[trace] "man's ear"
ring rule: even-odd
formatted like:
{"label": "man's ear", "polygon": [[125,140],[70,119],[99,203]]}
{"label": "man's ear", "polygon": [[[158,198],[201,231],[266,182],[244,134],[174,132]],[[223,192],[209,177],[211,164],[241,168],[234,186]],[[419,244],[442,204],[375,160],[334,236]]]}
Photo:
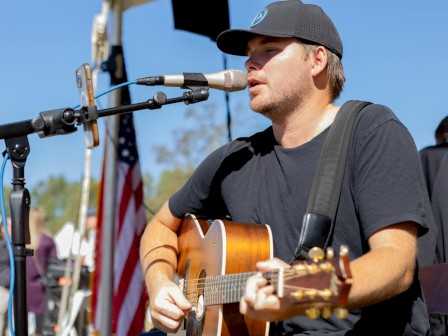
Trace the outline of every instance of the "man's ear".
{"label": "man's ear", "polygon": [[317,46],[313,54],[313,58],[312,75],[316,76],[322,72],[326,67],[328,60],[328,56],[326,48],[322,46]]}

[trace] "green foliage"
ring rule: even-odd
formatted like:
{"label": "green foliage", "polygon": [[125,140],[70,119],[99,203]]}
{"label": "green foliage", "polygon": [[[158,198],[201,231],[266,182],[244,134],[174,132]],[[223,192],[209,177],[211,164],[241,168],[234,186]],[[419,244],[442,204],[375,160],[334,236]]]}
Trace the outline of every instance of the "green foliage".
{"label": "green foliage", "polygon": [[[61,228],[64,223],[69,221],[77,225],[79,217],[82,187],[82,182],[71,182],[66,180],[63,176],[55,177],[51,176],[47,181],[40,181],[31,192],[31,207],[40,207],[45,210],[47,217],[47,228],[50,232],[55,233]],[[90,184],[89,207],[96,207],[97,203],[99,182],[95,180],[91,180]]]}
{"label": "green foliage", "polygon": [[152,147],[157,156],[157,162],[165,166],[171,171],[180,171],[191,174],[195,168],[204,158],[208,154],[226,142],[226,126],[217,121],[217,107],[213,104],[207,104],[200,110],[190,107],[184,113],[186,121],[183,128],[177,129],[171,133],[173,139],[171,147],[165,144]]}
{"label": "green foliage", "polygon": [[[152,197],[147,199],[148,204],[149,208],[158,210],[164,202],[181,186],[185,183],[192,173],[192,171],[185,171],[178,169],[172,170],[174,171],[166,170],[162,173],[159,180],[157,184],[153,189],[155,192]],[[148,221],[152,218],[153,213],[149,216]]]}

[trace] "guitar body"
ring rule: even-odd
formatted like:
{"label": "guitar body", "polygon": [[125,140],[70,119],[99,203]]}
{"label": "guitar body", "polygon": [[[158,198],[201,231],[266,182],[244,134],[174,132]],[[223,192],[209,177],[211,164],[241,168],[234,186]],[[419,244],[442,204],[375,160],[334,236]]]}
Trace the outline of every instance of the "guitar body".
{"label": "guitar body", "polygon": [[[211,221],[198,219],[193,215],[189,215],[184,218],[178,234],[178,244],[179,254],[177,272],[180,288],[193,307],[187,316],[176,335],[199,336],[268,336],[270,323],[248,318],[239,313],[239,301],[244,292],[245,283],[248,277],[255,273],[257,261],[271,259],[273,255],[272,235],[268,225],[217,220]],[[323,317],[328,318],[334,311],[336,318],[345,319],[348,313],[345,308],[352,280],[348,257],[348,248],[342,244],[339,258],[335,258],[333,248],[327,248],[325,260],[324,251],[318,248],[311,249],[309,254],[313,261],[298,261],[290,268],[282,268],[263,273],[267,280],[274,288],[274,293],[280,298],[295,303],[307,303],[306,315],[311,318]]]}
{"label": "guitar body", "polygon": [[[177,272],[185,295],[194,307],[187,317],[178,334],[213,336],[219,335],[260,336],[268,335],[269,323],[248,318],[239,313],[239,300],[244,289],[244,281],[242,287],[230,290],[231,298],[222,296],[213,286],[214,276],[226,275],[236,273],[252,272],[256,271],[255,265],[257,261],[270,259],[273,255],[271,230],[268,225],[243,223],[219,220],[215,220],[210,225],[208,221],[198,219],[193,215],[187,215],[184,220],[179,232],[179,255]],[[228,286],[233,286],[231,281]]]}

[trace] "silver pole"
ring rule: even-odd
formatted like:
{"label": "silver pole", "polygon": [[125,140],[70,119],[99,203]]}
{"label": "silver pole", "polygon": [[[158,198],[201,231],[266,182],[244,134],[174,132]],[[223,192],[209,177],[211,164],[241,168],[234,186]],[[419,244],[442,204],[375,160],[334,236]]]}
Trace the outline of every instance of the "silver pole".
{"label": "silver pole", "polygon": [[[104,195],[104,202],[103,206],[104,212],[102,227],[103,228],[102,247],[101,284],[102,291],[101,300],[101,322],[100,335],[112,335],[111,328],[112,326],[113,292],[114,238],[116,218],[115,213],[116,206],[117,172],[117,150],[119,127],[119,116],[110,116],[107,121],[107,135],[105,141],[105,150],[106,160],[105,164]],[[122,0],[114,0],[111,12],[111,45],[121,45],[122,17]],[[120,90],[114,90],[110,96],[110,106],[116,106],[120,104]]]}

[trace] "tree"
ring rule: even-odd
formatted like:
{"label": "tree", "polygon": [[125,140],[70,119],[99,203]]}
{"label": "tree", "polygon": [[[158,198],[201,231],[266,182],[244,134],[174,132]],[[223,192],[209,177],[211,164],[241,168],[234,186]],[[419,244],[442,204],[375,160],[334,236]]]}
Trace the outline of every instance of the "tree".
{"label": "tree", "polygon": [[[50,232],[55,233],[61,228],[63,224],[69,221],[77,224],[79,219],[79,213],[81,198],[82,186],[82,182],[73,182],[67,181],[62,175],[57,177],[52,176],[46,181],[41,181],[35,186],[31,192],[31,206],[41,207],[45,210],[47,217],[47,227]],[[99,182],[92,178],[90,185],[89,207],[96,207],[98,195],[98,188]]]}
{"label": "tree", "polygon": [[227,141],[226,136],[226,125],[217,121],[217,109],[215,104],[204,104],[201,110],[191,107],[187,108],[184,113],[186,121],[183,128],[177,129],[172,132],[173,142],[174,146],[161,145],[152,147],[157,156],[157,162],[164,165],[169,169],[192,173],[196,166],[207,154],[216,149]]}

